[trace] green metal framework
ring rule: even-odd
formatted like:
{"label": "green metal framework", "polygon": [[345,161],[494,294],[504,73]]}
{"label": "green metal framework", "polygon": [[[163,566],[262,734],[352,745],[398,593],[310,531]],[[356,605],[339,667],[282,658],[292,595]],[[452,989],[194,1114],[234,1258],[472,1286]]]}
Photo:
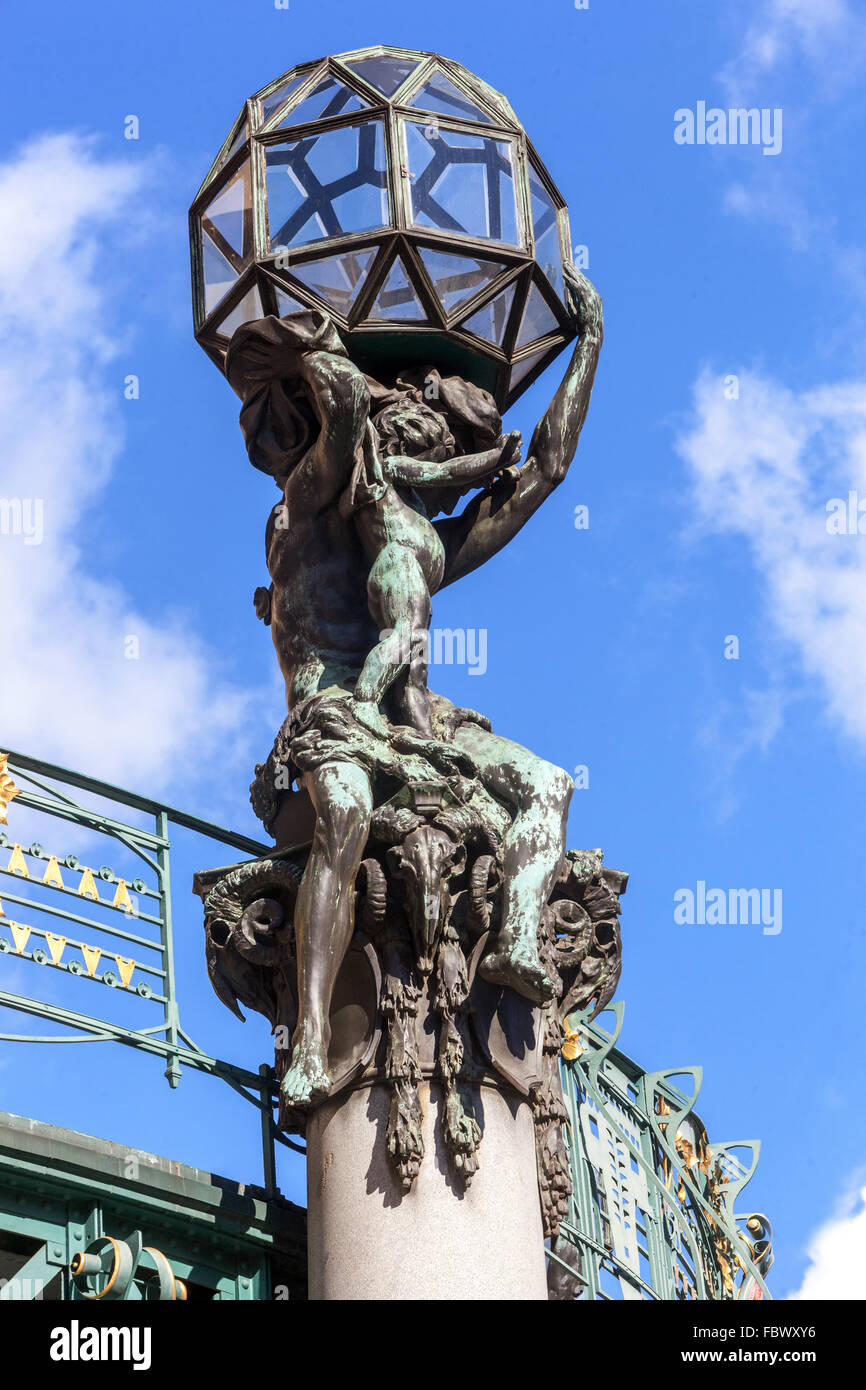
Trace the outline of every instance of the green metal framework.
{"label": "green metal framework", "polygon": [[[263,1191],[144,1152],[0,1112],[0,1303],[42,1300],[196,1300],[243,1301],[306,1297],[306,1236],[304,1211],[281,1198],[268,1198]],[[102,1277],[91,1271],[96,1263],[105,1265]]]}
{"label": "green metal framework", "polygon": [[[614,1046],[622,1028],[624,1004],[611,1006],[616,1025],[612,1034],[574,1014],[566,1051],[575,1055],[561,1063],[567,1118],[566,1137],[574,1189],[567,1218],[550,1250],[550,1282],[557,1298],[592,1300],[754,1300],[770,1297],[764,1278],[772,1263],[770,1224],[762,1214],[736,1212],[741,1193],[756,1169],[760,1148],[758,1140],[710,1144],[703,1125],[694,1112],[701,1082],[701,1068],[685,1067],[647,1073]],[[675,1084],[691,1081],[691,1095]]]}
{"label": "green metal framework", "polygon": [[[755,1140],[711,1145],[694,1109],[700,1087],[701,1069],[687,1067],[647,1073],[617,1048],[625,1005],[610,1008],[616,1022],[612,1034],[577,1013],[568,1022],[561,1070],[568,1121],[565,1130],[573,1187],[568,1216],[548,1251],[550,1283],[555,1299],[756,1299],[769,1297],[764,1278],[772,1262],[770,1225],[764,1216],[734,1209],[756,1168],[760,1146]],[[76,989],[101,985],[129,999],[128,1010],[159,1010],[159,1022],[139,1027],[2,989],[0,1005],[56,1024],[60,1031],[45,1035],[0,1033],[0,1041],[54,1044],[113,1040],[163,1058],[168,1084],[177,1087],[184,1065],[220,1078],[259,1110],[261,1116],[265,1201],[276,1194],[275,1142],[304,1153],[302,1147],[276,1130],[273,1113],[278,1092],[271,1068],[263,1063],[257,1074],[205,1053],[182,1027],[176,989],[172,930],[169,826],[183,827],[257,858],[272,848],[150,799],[19,753],[8,753],[6,785],[0,756],[0,808],[14,796],[14,806],[81,827],[117,844],[140,865],[141,877],[126,880],[107,865],[92,869],[74,855],[54,856],[37,841],[27,846],[0,832],[0,850],[9,850],[8,862],[0,864],[0,979],[3,958],[76,978]],[[40,1246],[18,1277],[48,1282],[53,1272],[67,1269],[72,1247],[110,1233],[98,1205],[87,1209],[84,1190],[68,1212],[61,1202],[53,1216],[44,1200],[21,1195],[20,1234]],[[261,1273],[252,1284],[208,1277],[215,1297],[268,1297]],[[111,811],[78,801],[62,789],[69,786],[111,805]],[[171,1266],[178,1279],[191,1277],[183,1252],[171,1254]],[[131,812],[152,822],[152,827],[132,824]],[[19,1231],[6,1212],[1,1230]],[[689,1079],[690,1095],[673,1083]],[[117,969],[103,968],[113,955]],[[63,934],[72,923],[76,936]]]}
{"label": "green metal framework", "polygon": [[[277,1090],[271,1067],[262,1063],[257,1074],[207,1053],[182,1027],[176,990],[171,897],[169,826],[182,827],[256,857],[270,852],[270,847],[153,800],[20,753],[8,753],[7,771],[17,789],[13,805],[80,826],[120,845],[140,864],[140,877],[127,880],[107,865],[95,868],[81,864],[76,855],[54,856],[39,843],[19,844],[7,833],[0,833],[0,848],[10,850],[9,863],[0,863],[0,955],[79,980],[79,989],[98,984],[123,994],[137,1012],[158,1010],[160,1021],[139,1027],[0,988],[0,1005],[54,1023],[63,1031],[45,1035],[0,1033],[0,1042],[72,1044],[112,1040],[164,1058],[169,1086],[177,1087],[184,1066],[218,1077],[261,1111],[265,1191],[276,1191],[275,1142],[304,1153],[302,1146],[278,1132],[272,1119]],[[72,787],[110,803],[110,811],[83,804],[61,788]],[[116,807],[143,814],[153,825],[146,828],[117,817]],[[21,914],[34,915],[38,924],[17,921]],[[112,956],[117,969],[98,968]],[[73,924],[77,935],[65,935],[67,924]]]}

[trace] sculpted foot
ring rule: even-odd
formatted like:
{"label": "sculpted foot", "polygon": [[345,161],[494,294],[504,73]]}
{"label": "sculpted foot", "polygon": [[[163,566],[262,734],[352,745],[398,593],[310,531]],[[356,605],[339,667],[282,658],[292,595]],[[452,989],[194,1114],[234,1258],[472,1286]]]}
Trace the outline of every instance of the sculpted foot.
{"label": "sculpted foot", "polygon": [[515,946],[508,950],[494,950],[485,955],[479,966],[479,972],[488,982],[510,987],[537,1005],[544,1003],[554,997],[555,989],[536,952],[521,950]]}
{"label": "sculpted foot", "polygon": [[327,1055],[323,1044],[302,1039],[295,1047],[290,1066],[281,1083],[281,1092],[284,1105],[294,1109],[305,1109],[329,1093],[331,1081],[327,1068]]}

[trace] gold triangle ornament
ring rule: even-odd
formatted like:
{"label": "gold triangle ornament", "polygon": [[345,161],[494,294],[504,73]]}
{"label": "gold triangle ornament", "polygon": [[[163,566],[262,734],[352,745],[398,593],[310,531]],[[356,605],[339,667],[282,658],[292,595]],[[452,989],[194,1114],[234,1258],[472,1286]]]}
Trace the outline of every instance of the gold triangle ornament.
{"label": "gold triangle ornament", "polygon": [[116,954],[115,958],[120,976],[122,986],[125,990],[128,986],[135,968],[135,963],[134,959],[123,958],[122,956]]}
{"label": "gold triangle ornament", "polygon": [[10,872],[29,879],[29,873],[20,844],[16,843],[13,848],[9,863],[7,867]]}
{"label": "gold triangle ornament", "polygon": [[56,855],[51,855],[43,877],[43,884],[56,887],[61,889],[65,887],[60,871]]}
{"label": "gold triangle ornament", "polygon": [[101,948],[96,947],[92,947],[82,944],[81,949],[89,977],[93,978],[102,953]]}
{"label": "gold triangle ornament", "polygon": [[60,964],[67,941],[66,937],[47,932],[45,938],[53,963],[56,965]]}
{"label": "gold triangle ornament", "polygon": [[95,901],[99,901],[99,897],[91,868],[87,867],[83,871],[81,880],[78,890],[78,895],[90,898]]}
{"label": "gold triangle ornament", "polygon": [[9,925],[15,944],[16,954],[22,954],[26,946],[31,930],[29,926],[16,923],[10,921]]}
{"label": "gold triangle ornament", "polygon": [[112,906],[115,908],[120,908],[131,913],[133,907],[132,900],[128,891],[127,884],[123,879],[119,878]]}

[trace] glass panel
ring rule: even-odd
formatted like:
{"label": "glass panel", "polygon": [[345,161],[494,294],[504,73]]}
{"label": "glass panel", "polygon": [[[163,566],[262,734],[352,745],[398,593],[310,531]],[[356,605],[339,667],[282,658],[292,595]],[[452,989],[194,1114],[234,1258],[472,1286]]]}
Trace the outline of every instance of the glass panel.
{"label": "glass panel", "polygon": [[515,291],[515,283],[512,283],[503,291],[466,321],[462,326],[472,332],[492,342],[498,346],[502,344]]}
{"label": "glass panel", "polygon": [[222,254],[206,232],[202,230],[203,269],[205,304],[205,315],[209,315],[238,280],[238,274]]}
{"label": "glass panel", "polygon": [[349,63],[345,65],[386,97],[390,98],[418,66],[417,60],[383,56],[365,59]]}
{"label": "glass panel", "polygon": [[515,347],[518,349],[559,328],[559,324],[535,283],[532,283],[525,307]]}
{"label": "glass panel", "polygon": [[558,231],[556,206],[535,171],[530,164],[529,178],[536,259],[542,270],[561,299],[565,299],[561,250]]}
{"label": "glass panel", "polygon": [[504,268],[503,263],[479,258],[455,255],[430,248],[418,247],[418,252],[433,283],[446,312],[450,313],[496,277]]}
{"label": "glass panel", "polygon": [[410,103],[411,106],[475,121],[491,123],[491,118],[485,113],[460,89],[442,73],[437,72],[432,78],[427,81]]}
{"label": "glass panel", "polygon": [[311,73],[307,72],[288,80],[268,95],[262,98],[262,115],[263,123],[267,122],[283,104],[294,91],[309,77]]}
{"label": "glass panel", "polygon": [[411,217],[414,224],[515,245],[519,242],[518,234],[512,142],[405,122],[410,178]]}
{"label": "glass panel", "polygon": [[512,369],[509,384],[509,391],[513,391],[530,373],[550,349],[543,349],[516,363]]}
{"label": "glass panel", "polygon": [[368,122],[359,126],[327,131],[296,142],[269,146],[266,150],[267,198],[270,234],[269,249],[309,244],[327,237],[373,230],[389,225],[389,214],[384,133],[382,122]]}
{"label": "glass panel", "polygon": [[236,329],[242,324],[263,317],[263,312],[258,287],[253,286],[223,321],[217,325],[217,333],[230,338]]}
{"label": "glass panel", "polygon": [[235,154],[247,138],[248,132],[246,119],[244,120],[240,128],[234,137],[227,151],[219,161],[215,173]]}
{"label": "glass panel", "polygon": [[343,315],[347,317],[366,273],[376,254],[376,249],[364,249],[290,267],[292,275]]}
{"label": "glass panel", "polygon": [[227,162],[237,151],[247,138],[247,124],[246,120],[230,146],[224,158],[223,163]]}
{"label": "glass panel", "polygon": [[276,129],[367,109],[368,104],[351,89],[335,77],[329,76],[322,80],[304,100],[280,121]]}
{"label": "glass panel", "polygon": [[307,310],[306,306],[285,291],[275,286],[278,311],[278,316],[283,317],[296,312]]}
{"label": "glass panel", "polygon": [[201,216],[207,225],[208,232],[215,231],[238,256],[246,257],[252,250],[251,195],[249,180],[249,163],[247,162],[207,207]]}
{"label": "glass panel", "polygon": [[402,259],[398,257],[395,261],[379,294],[369,314],[369,319],[378,321],[387,320],[426,322],[426,314],[411,283]]}

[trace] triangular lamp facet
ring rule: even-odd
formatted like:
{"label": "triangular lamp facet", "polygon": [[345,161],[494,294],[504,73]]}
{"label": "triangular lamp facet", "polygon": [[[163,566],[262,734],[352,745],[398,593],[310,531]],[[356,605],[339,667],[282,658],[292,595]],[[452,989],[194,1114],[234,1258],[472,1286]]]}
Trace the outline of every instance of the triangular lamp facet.
{"label": "triangular lamp facet", "polygon": [[402,258],[398,256],[393,264],[369,314],[369,321],[403,321],[426,322],[427,316],[408,274]]}

